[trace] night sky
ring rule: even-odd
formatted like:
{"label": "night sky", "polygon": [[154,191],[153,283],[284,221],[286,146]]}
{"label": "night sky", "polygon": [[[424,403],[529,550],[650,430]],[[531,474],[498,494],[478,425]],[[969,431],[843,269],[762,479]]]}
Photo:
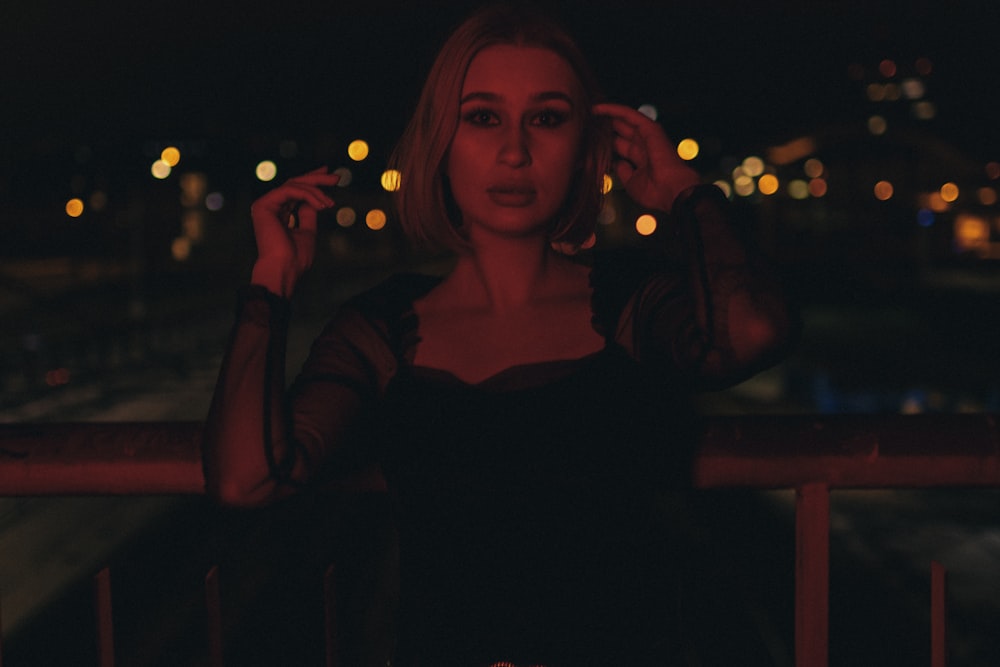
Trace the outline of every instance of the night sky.
{"label": "night sky", "polygon": [[[0,56],[5,141],[15,155],[39,142],[125,147],[149,139],[183,139],[282,134],[307,137],[319,131],[371,137],[375,150],[387,150],[403,125],[433,54],[446,33],[473,3],[413,1],[231,3],[180,1],[160,3],[103,2],[95,9],[90,3],[14,0],[0,8]],[[916,2],[631,2],[554,3],[590,55],[611,98],[630,104],[655,103],[670,133],[708,133],[748,147],[788,138],[821,122],[844,120],[863,113],[862,85],[846,76],[852,62],[872,71],[883,57],[897,60],[902,73],[919,56],[929,57],[936,67],[930,81],[942,130],[982,160],[1000,158],[997,112],[998,60],[996,3]]]}

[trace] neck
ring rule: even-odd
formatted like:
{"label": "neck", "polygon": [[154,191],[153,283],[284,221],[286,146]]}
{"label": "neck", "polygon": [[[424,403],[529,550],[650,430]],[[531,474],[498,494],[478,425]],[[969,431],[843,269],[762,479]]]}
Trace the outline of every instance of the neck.
{"label": "neck", "polygon": [[470,303],[477,303],[496,312],[503,312],[523,306],[544,294],[553,260],[553,256],[545,237],[526,237],[497,239],[492,237],[489,243],[474,243],[470,252],[460,256],[453,275],[466,293]]}

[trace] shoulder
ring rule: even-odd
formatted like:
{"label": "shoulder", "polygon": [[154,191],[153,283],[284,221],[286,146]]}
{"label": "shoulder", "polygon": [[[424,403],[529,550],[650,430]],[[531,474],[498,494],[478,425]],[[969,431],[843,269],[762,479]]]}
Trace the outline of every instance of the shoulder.
{"label": "shoulder", "polygon": [[367,368],[383,387],[396,370],[415,332],[415,322],[412,309],[413,300],[430,290],[440,281],[439,277],[412,273],[402,273],[394,275],[348,299],[330,319],[313,344],[310,355],[313,367],[341,366],[347,364]]}

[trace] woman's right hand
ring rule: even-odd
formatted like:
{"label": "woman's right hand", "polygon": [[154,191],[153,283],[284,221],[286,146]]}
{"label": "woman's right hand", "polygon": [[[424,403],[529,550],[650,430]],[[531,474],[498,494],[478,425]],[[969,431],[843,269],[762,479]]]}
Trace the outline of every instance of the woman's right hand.
{"label": "woman's right hand", "polygon": [[252,282],[288,299],[300,278],[312,264],[315,254],[318,211],[331,208],[335,203],[321,188],[335,186],[340,180],[339,174],[328,173],[326,166],[293,178],[257,199],[250,207],[258,256],[253,268]]}

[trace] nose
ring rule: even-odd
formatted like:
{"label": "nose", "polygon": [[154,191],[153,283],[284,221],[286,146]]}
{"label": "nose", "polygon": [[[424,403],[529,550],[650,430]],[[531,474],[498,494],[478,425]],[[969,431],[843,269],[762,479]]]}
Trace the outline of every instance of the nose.
{"label": "nose", "polygon": [[529,146],[529,139],[527,129],[519,125],[508,127],[504,133],[498,158],[501,163],[512,167],[523,167],[531,164],[531,152]]}

